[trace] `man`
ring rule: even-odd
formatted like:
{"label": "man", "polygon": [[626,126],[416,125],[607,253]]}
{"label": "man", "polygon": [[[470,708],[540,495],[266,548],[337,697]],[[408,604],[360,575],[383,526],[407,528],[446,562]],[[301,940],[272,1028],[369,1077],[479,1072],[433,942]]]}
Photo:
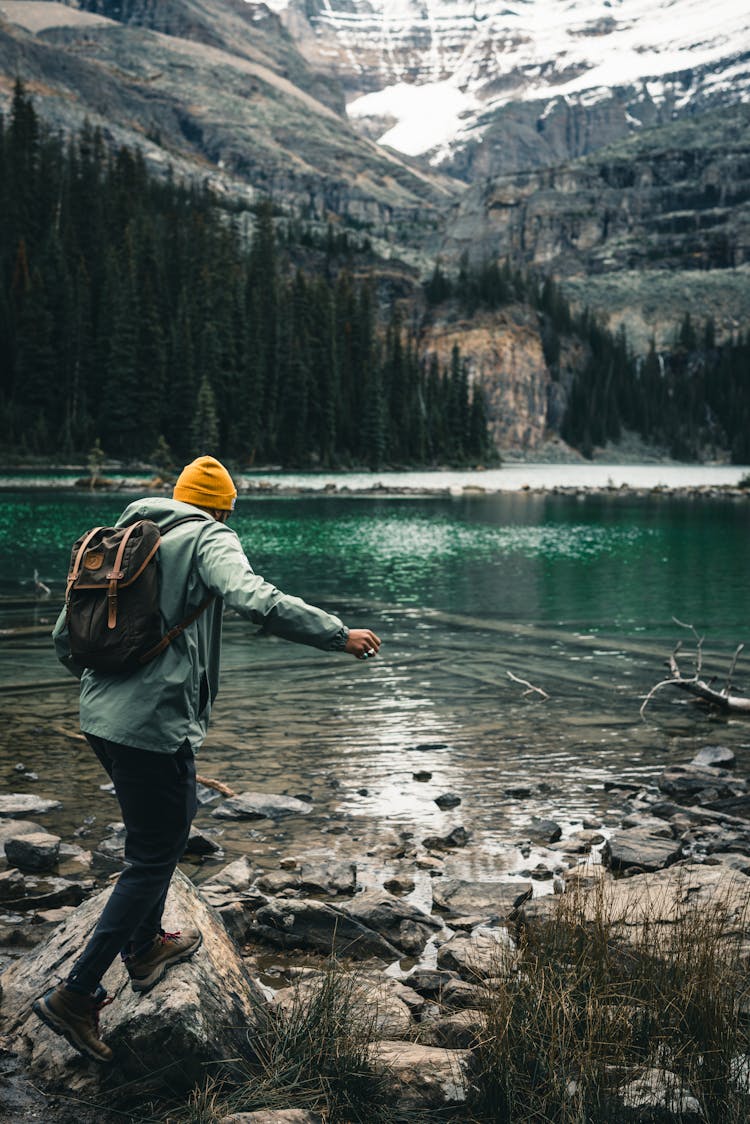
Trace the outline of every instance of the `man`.
{"label": "man", "polygon": [[[329,651],[343,651],[362,659],[376,655],[381,642],[370,629],[348,629],[338,618],[279,591],[254,573],[234,531],[226,525],[238,494],[226,468],[212,457],[202,456],[183,468],[170,499],[152,498],[130,503],[116,525],[124,527],[142,518],[154,521],[165,532],[159,548],[161,613],[167,628],[190,617],[213,596],[201,613],[159,656],[129,675],[108,675],[86,669],[81,678],[80,710],[81,728],[113,782],[126,830],[126,867],[116,883],[92,935],[65,982],[33,1003],[38,1016],[82,1053],[101,1062],[111,1062],[113,1051],[99,1038],[98,1013],[107,1000],[99,981],[120,952],[135,992],[148,992],[170,967],[192,957],[202,942],[198,930],[168,933],[160,925],[171,876],[184,850],[197,806],[194,755],[206,737],[212,703],[218,692],[222,614],[224,603],[276,636]],[[58,657],[77,675],[68,647],[64,609],[53,631]]]}

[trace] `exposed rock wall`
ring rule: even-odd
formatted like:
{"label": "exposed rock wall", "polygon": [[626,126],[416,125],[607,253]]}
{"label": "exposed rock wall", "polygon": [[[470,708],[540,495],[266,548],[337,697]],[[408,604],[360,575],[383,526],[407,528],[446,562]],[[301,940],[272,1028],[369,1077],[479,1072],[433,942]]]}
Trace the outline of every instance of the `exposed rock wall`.
{"label": "exposed rock wall", "polygon": [[495,313],[479,314],[470,320],[437,321],[427,329],[423,341],[423,349],[427,357],[436,355],[441,365],[447,367],[450,363],[452,348],[457,344],[467,365],[470,382],[481,386],[486,398],[491,436],[498,450],[533,451],[548,438],[551,406],[559,422],[561,390],[552,380],[544,358],[537,314],[525,306],[514,305]]}

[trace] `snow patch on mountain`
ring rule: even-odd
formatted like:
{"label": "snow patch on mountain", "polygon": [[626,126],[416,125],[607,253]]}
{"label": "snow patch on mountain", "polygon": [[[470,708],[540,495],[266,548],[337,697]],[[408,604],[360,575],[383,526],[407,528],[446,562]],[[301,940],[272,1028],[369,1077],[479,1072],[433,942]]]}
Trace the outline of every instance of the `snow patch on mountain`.
{"label": "snow patch on mountain", "polygon": [[[685,75],[679,95],[687,104],[698,89],[733,89],[736,101],[750,99],[750,4],[738,0],[590,0],[509,0],[501,6],[494,0],[321,0],[321,8],[311,21],[319,36],[341,44],[340,70],[381,74],[382,89],[353,98],[347,109],[352,118],[388,119],[389,126],[379,141],[411,155],[431,152],[435,163],[481,125],[480,116],[515,100],[548,100],[557,96],[591,105],[617,87],[648,84],[648,94],[656,100],[666,76]],[[674,96],[673,80],[666,87]],[[288,0],[269,0],[273,6]]]}

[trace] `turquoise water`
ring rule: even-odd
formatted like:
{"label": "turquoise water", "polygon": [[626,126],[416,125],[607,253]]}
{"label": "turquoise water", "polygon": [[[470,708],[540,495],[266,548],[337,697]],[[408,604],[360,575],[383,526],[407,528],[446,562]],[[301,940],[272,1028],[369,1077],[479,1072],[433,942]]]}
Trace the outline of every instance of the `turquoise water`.
{"label": "turquoise water", "polygon": [[[694,622],[717,640],[732,641],[748,622],[746,585],[749,506],[743,501],[697,499],[507,494],[480,497],[363,499],[352,498],[240,499],[232,522],[256,570],[280,586],[314,601],[368,600],[377,603],[418,606],[533,624],[546,623],[622,634],[671,631],[673,615]],[[126,501],[121,498],[41,493],[0,493],[0,591],[5,597],[31,590],[34,570],[59,597],[72,541],[90,524],[114,522]]]}
{"label": "turquoise water", "polygon": [[[704,743],[730,744],[750,768],[750,730],[746,721],[714,719],[670,689],[650,703],[646,723],[638,716],[642,698],[663,675],[664,660],[679,638],[685,642],[684,669],[690,671],[691,634],[674,624],[674,616],[705,633],[705,673],[724,676],[736,644],[750,640],[747,591],[748,503],[744,500],[606,495],[570,496],[509,493],[483,496],[372,498],[353,497],[241,498],[232,521],[256,570],[281,587],[339,613],[349,624],[372,626],[384,639],[380,657],[366,664],[259,637],[239,618],[227,619],[222,690],[200,768],[241,790],[307,793],[314,801],[312,815],[271,826],[224,825],[227,854],[248,853],[262,866],[273,866],[280,853],[352,854],[365,869],[391,832],[435,833],[461,822],[473,832],[473,846],[455,860],[461,872],[484,878],[525,866],[517,847],[533,814],[556,816],[568,832],[592,814],[615,821],[620,811],[601,786],[609,779],[654,777],[667,763],[687,760]],[[15,763],[40,774],[32,790],[64,800],[54,827],[71,834],[95,808],[91,842],[117,814],[85,745],[76,739],[76,688],[55,663],[47,637],[62,595],[70,544],[87,526],[114,521],[128,497],[41,491],[0,493],[0,701],[0,775],[19,791]],[[462,805],[450,812],[439,811],[433,797],[449,789],[461,795]],[[525,694],[509,672],[545,689],[550,698]],[[526,800],[508,797],[505,789],[524,782],[534,790]],[[45,599],[34,596],[33,570],[52,591]],[[740,660],[734,683],[750,688],[750,673]],[[208,809],[202,812],[202,826],[217,829]],[[426,784],[413,779],[420,770],[433,774]]]}

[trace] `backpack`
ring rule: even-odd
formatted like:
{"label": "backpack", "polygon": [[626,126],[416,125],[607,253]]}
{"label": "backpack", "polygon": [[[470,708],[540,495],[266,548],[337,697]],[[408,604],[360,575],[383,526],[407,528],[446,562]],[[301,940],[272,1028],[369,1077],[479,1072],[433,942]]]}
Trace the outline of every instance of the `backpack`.
{"label": "backpack", "polygon": [[162,536],[183,523],[202,519],[198,515],[179,518],[162,530],[150,519],[139,520],[125,527],[96,527],[81,536],[73,546],[66,590],[66,621],[72,662],[80,666],[108,674],[128,673],[151,661],[204,612],[213,599],[213,594],[208,596],[195,611],[164,634],[159,604],[159,576],[157,555]]}

